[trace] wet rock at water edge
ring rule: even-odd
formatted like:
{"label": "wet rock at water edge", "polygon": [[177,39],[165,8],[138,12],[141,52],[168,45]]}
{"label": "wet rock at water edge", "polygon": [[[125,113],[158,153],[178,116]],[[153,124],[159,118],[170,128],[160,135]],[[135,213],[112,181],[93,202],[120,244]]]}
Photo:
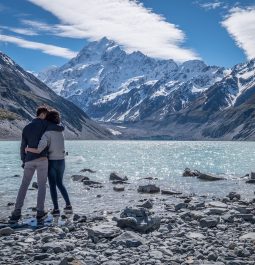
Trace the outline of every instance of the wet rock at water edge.
{"label": "wet rock at water edge", "polygon": [[112,172],[110,175],[109,180],[112,181],[127,181],[128,180],[127,176],[121,176],[117,173],[116,172]]}
{"label": "wet rock at water edge", "polygon": [[116,181],[112,181],[112,184],[116,185],[121,184],[129,184],[131,183],[121,180],[114,180]]}
{"label": "wet rock at water edge", "polygon": [[154,184],[150,184],[146,185],[143,185],[138,187],[138,192],[141,193],[158,193],[160,192],[160,188],[158,187]]}
{"label": "wet rock at water edge", "polygon": [[186,168],[183,173],[183,176],[186,177],[196,177],[200,175],[200,172],[196,170],[192,171],[191,169],[187,168]]}
{"label": "wet rock at water edge", "polygon": [[200,172],[199,176],[196,177],[199,179],[205,181],[215,181],[224,180],[224,178],[222,177],[217,176],[209,174],[201,173]]}
{"label": "wet rock at water edge", "polygon": [[80,175],[72,175],[71,177],[73,181],[83,182],[84,180],[88,180],[90,179],[86,176]]}
{"label": "wet rock at water edge", "polygon": [[235,200],[240,200],[241,199],[241,195],[235,192],[230,192],[227,196],[230,200],[237,199]]}
{"label": "wet rock at water edge", "polygon": [[137,247],[141,245],[146,244],[146,240],[137,234],[131,231],[126,231],[112,240],[111,243],[112,245],[121,246],[129,248],[133,247]]}
{"label": "wet rock at water edge", "polygon": [[98,185],[102,185],[102,183],[96,181],[88,180],[84,180],[83,183],[84,185],[91,186]]}
{"label": "wet rock at water edge", "polygon": [[80,171],[81,172],[87,172],[91,173],[95,173],[97,172],[88,168],[85,168]]}
{"label": "wet rock at water edge", "polygon": [[127,207],[121,212],[120,217],[121,218],[114,217],[113,220],[117,222],[117,226],[121,228],[130,228],[135,231],[142,233],[146,233],[151,232],[158,229],[160,226],[160,218],[156,216],[152,216],[148,209],[142,208],[135,208]]}
{"label": "wet rock at water edge", "polygon": [[162,188],[161,193],[163,195],[180,195],[183,193],[180,192],[169,190],[164,189],[164,191]]}
{"label": "wet rock at water edge", "polygon": [[125,190],[125,187],[120,185],[116,185],[118,186],[114,186],[113,189],[114,191],[121,192]]}

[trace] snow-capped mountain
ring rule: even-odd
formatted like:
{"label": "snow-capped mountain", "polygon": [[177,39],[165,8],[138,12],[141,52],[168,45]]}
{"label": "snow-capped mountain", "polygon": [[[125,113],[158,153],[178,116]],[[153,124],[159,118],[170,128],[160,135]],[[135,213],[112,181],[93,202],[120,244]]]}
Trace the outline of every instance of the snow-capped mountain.
{"label": "snow-capped mountain", "polygon": [[253,105],[255,101],[255,59],[243,64],[239,64],[230,69],[214,66],[207,66],[203,61],[193,60],[178,64],[171,60],[159,60],[151,58],[139,52],[127,53],[113,41],[104,38],[98,42],[93,42],[83,48],[77,56],[61,67],[56,67],[39,74],[39,78],[47,84],[56,92],[82,108],[92,117],[104,122],[113,123],[123,123],[117,129],[122,137],[146,137],[174,139],[201,139],[205,138],[234,139],[255,139],[255,126]]}
{"label": "snow-capped mountain", "polygon": [[111,133],[97,124],[93,121],[89,119],[85,113],[71,102],[64,99],[57,95],[43,83],[33,75],[24,70],[5,54],[0,52],[0,138],[7,138],[7,139],[20,137],[22,128],[34,117],[36,108],[40,105],[48,105],[60,111],[62,116],[65,127],[65,134],[67,138],[78,139],[108,139],[112,137]]}
{"label": "snow-capped mountain", "polygon": [[165,114],[169,112],[175,112],[180,110],[207,90],[212,85],[221,80],[226,76],[227,72],[224,68],[213,66],[208,66],[203,62],[198,60],[188,61],[180,65],[171,60],[159,60],[151,58],[138,51],[128,54],[118,45],[114,42],[104,38],[98,42],[93,42],[83,48],[77,56],[61,67],[50,69],[37,76],[57,93],[73,102],[84,110],[93,118],[103,121],[117,122],[136,121],[156,117],[163,119]]}

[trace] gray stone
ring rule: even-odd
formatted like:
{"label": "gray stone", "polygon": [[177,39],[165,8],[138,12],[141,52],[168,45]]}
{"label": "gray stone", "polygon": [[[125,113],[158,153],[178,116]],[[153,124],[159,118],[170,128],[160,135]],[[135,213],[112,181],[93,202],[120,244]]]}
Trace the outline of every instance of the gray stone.
{"label": "gray stone", "polygon": [[118,186],[114,186],[113,189],[115,191],[120,192],[125,190],[125,187],[120,185],[116,185]]}
{"label": "gray stone", "polygon": [[146,243],[145,239],[133,232],[129,231],[127,231],[118,236],[111,241],[112,244],[120,245],[126,247],[137,247]]}
{"label": "gray stone", "polygon": [[189,207],[188,206],[188,204],[181,202],[183,203],[179,203],[174,206],[175,207],[175,211],[179,211],[181,209]]}
{"label": "gray stone", "polygon": [[117,226],[121,228],[130,228],[135,231],[137,231],[141,233],[146,233],[151,232],[158,229],[160,226],[160,218],[156,216],[151,216],[151,213],[147,210],[149,209],[141,208],[135,208],[127,207],[121,212],[120,217],[121,218],[116,218],[116,216],[113,220],[117,221]]}
{"label": "gray stone", "polygon": [[89,180],[89,178],[85,176],[81,175],[72,175],[71,177],[73,181],[83,182],[85,180]]}
{"label": "gray stone", "polygon": [[175,191],[167,190],[163,189],[165,190],[161,190],[161,194],[166,195],[180,195],[183,193]]}
{"label": "gray stone", "polygon": [[224,178],[217,176],[213,176],[215,175],[201,173],[197,178],[204,181],[215,181],[224,180]]}
{"label": "gray stone", "polygon": [[241,199],[241,195],[235,192],[231,192],[226,196],[231,200],[235,199],[240,200]]}
{"label": "gray stone", "polygon": [[212,207],[221,208],[228,208],[228,205],[219,201],[212,201],[211,203],[210,201],[208,205]]}
{"label": "gray stone", "polygon": [[121,234],[121,230],[119,228],[109,224],[99,224],[101,225],[90,227],[92,228],[87,228],[88,235],[89,239],[90,237],[95,243],[99,241],[98,240],[103,238],[112,239],[115,237],[116,237]]}
{"label": "gray stone", "polygon": [[238,238],[241,240],[251,240],[255,241],[255,232],[252,232],[245,234]]}
{"label": "gray stone", "polygon": [[92,173],[96,173],[96,171],[86,168],[83,169],[79,172],[87,172]]}
{"label": "gray stone", "polygon": [[227,210],[222,208],[208,208],[203,212],[209,215],[221,215],[225,213],[226,213]]}
{"label": "gray stone", "polygon": [[192,171],[191,169],[187,168],[186,168],[183,173],[184,178],[185,177],[189,177],[198,176],[201,174],[200,172],[196,170]]}
{"label": "gray stone", "polygon": [[38,189],[38,185],[37,182],[33,182],[32,184],[32,188],[37,189]]}
{"label": "gray stone", "polygon": [[201,239],[199,240],[205,239],[205,236],[203,234],[195,232],[189,232],[186,236],[187,238],[194,239]]}
{"label": "gray stone", "polygon": [[152,200],[145,200],[147,201],[140,205],[136,205],[139,207],[150,209],[154,208],[153,207],[153,205],[151,201]]}
{"label": "gray stone", "polygon": [[160,192],[160,188],[158,187],[154,184],[150,184],[146,185],[140,186],[138,188],[138,192],[141,193],[156,193]]}
{"label": "gray stone", "polygon": [[110,175],[110,178],[108,178],[112,181],[127,181],[128,180],[127,176],[121,176],[117,173],[116,172],[112,172]]}
{"label": "gray stone", "polygon": [[202,218],[200,221],[200,226],[204,228],[211,228],[216,227],[219,222],[219,219],[215,217],[205,217],[207,218]]}
{"label": "gray stone", "polygon": [[14,233],[15,233],[14,230],[9,227],[3,227],[5,228],[1,228],[0,231],[0,237],[3,236],[8,236]]}

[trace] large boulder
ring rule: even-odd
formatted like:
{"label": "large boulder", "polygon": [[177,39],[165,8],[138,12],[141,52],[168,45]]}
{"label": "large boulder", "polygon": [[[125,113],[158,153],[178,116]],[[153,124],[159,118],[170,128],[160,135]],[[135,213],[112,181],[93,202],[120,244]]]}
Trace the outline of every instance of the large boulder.
{"label": "large boulder", "polygon": [[141,193],[156,193],[160,192],[160,188],[158,187],[154,184],[150,184],[146,185],[143,185],[138,187],[138,192]]}
{"label": "large boulder", "polygon": [[131,231],[126,231],[112,240],[111,244],[118,246],[123,246],[128,248],[131,247],[137,247],[146,243],[145,239],[140,236],[137,234]]}
{"label": "large boulder", "polygon": [[91,227],[87,229],[89,239],[90,237],[94,243],[97,243],[100,239],[104,238],[108,239],[112,239],[115,237],[116,237],[121,234],[121,230],[113,225],[107,224],[99,224],[101,225]]}
{"label": "large boulder", "polygon": [[128,180],[127,176],[121,176],[117,173],[116,172],[112,172],[110,175],[110,181],[127,181]]}
{"label": "large boulder", "polygon": [[160,218],[155,216],[152,216],[148,209],[142,208],[137,208],[127,207],[120,213],[120,218],[116,218],[116,217],[113,219],[117,222],[117,226],[121,228],[130,228],[135,231],[142,233],[146,233],[151,232],[158,229],[160,226]]}

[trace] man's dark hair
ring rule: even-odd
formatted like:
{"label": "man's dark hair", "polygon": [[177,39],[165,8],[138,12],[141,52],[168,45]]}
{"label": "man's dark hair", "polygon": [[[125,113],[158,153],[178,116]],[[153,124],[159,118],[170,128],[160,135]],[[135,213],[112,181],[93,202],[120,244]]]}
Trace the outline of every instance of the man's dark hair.
{"label": "man's dark hair", "polygon": [[45,106],[40,106],[39,108],[38,106],[36,113],[37,117],[41,115],[39,114],[45,113],[46,115],[49,111],[47,107]]}
{"label": "man's dark hair", "polygon": [[52,122],[56,124],[60,124],[61,120],[60,119],[60,113],[56,110],[51,110],[49,111],[48,112],[46,118],[46,120]]}

